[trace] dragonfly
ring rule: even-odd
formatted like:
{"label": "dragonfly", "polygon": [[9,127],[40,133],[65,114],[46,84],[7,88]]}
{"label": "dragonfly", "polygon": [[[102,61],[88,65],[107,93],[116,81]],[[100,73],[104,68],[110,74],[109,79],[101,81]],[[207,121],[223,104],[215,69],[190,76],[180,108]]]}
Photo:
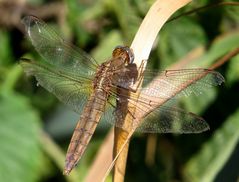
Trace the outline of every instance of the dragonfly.
{"label": "dragonfly", "polygon": [[[41,20],[34,16],[27,16],[22,19],[25,28],[26,35],[38,53],[42,56],[43,60],[36,61],[25,58],[21,58],[20,64],[28,75],[33,75],[39,84],[57,97],[61,101],[81,115],[76,126],[67,151],[64,170],[63,173],[68,175],[77,164],[81,158],[98,124],[102,118],[117,127],[127,130],[124,125],[123,121],[127,114],[135,130],[140,132],[159,133],[198,133],[209,129],[209,126],[205,120],[197,115],[174,106],[170,102],[181,96],[187,96],[191,94],[198,95],[206,89],[219,85],[224,82],[223,76],[219,73],[212,70],[199,68],[172,70],[165,70],[160,72],[148,70],[140,71],[134,62],[134,56],[133,51],[130,47],[124,46],[118,46],[113,50],[111,58],[100,64],[84,51],[67,42],[45,23]],[[133,86],[141,81],[143,82],[143,87],[135,87]],[[145,85],[154,78],[150,86]],[[122,109],[117,109],[121,106],[126,106]],[[127,107],[128,104],[134,107]]]}

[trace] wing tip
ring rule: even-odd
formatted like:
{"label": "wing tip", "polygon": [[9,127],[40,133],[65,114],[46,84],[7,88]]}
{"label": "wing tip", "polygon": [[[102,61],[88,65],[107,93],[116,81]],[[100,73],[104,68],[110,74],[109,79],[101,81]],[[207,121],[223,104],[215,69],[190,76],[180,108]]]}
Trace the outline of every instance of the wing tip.
{"label": "wing tip", "polygon": [[35,21],[39,21],[39,20],[36,16],[32,15],[26,15],[28,16],[24,16],[21,20],[21,23],[25,25],[30,25],[33,20]]}
{"label": "wing tip", "polygon": [[208,71],[215,77],[213,77],[215,80],[215,86],[220,85],[225,82],[225,79],[222,74],[216,71],[209,69],[205,69]]}

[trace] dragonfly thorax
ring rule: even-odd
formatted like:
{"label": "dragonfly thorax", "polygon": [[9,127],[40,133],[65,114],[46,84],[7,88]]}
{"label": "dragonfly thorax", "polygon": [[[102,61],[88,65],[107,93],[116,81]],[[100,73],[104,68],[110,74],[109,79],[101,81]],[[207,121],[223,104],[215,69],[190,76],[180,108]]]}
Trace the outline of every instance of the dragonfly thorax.
{"label": "dragonfly thorax", "polygon": [[[132,51],[129,47],[125,46],[117,46],[114,50],[112,54],[112,58],[99,66],[96,73],[93,85],[94,90],[95,89],[104,89],[104,91],[107,91],[113,86],[111,85],[118,86],[117,82],[118,83],[124,79],[125,75],[127,75],[131,72],[130,68],[131,68],[133,64],[134,56]],[[128,75],[127,78],[129,78]]]}

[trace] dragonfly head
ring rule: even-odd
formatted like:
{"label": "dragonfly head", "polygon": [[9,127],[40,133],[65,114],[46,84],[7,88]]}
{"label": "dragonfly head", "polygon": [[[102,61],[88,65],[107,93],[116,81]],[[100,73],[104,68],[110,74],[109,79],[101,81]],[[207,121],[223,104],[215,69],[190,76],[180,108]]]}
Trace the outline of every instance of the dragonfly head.
{"label": "dragonfly head", "polygon": [[121,57],[124,59],[126,64],[132,64],[134,60],[134,56],[132,48],[131,50],[130,47],[126,46],[117,46],[113,51],[112,55],[114,58]]}

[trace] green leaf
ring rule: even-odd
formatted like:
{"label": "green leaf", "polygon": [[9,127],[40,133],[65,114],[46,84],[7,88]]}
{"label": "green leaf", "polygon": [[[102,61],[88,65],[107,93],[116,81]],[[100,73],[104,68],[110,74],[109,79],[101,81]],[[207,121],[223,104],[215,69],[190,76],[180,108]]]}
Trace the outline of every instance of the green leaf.
{"label": "green leaf", "polygon": [[122,36],[121,37],[120,32],[115,30],[116,31],[112,31],[105,36],[103,40],[101,40],[100,44],[93,50],[91,55],[99,62],[103,62],[109,58],[110,57],[113,50],[112,48],[113,48],[117,45],[121,45],[123,41]]}
{"label": "green leaf", "polygon": [[136,32],[138,27],[140,24],[140,20],[137,16],[135,11],[131,5],[131,4],[129,1],[125,0],[118,0],[110,1],[112,0],[107,0],[105,1],[106,5],[106,8],[112,10],[114,14],[115,14],[124,38],[125,38],[126,44],[130,44],[130,43]]}
{"label": "green leaf", "polygon": [[239,55],[238,55],[234,57],[233,57],[229,63],[229,66],[226,73],[227,83],[227,84],[231,85],[234,81],[235,82],[239,80]]}
{"label": "green leaf", "polygon": [[12,50],[10,46],[11,46],[10,43],[10,39],[9,35],[6,31],[0,30],[0,38],[1,42],[0,47],[0,66],[6,65],[7,64],[12,61],[12,54],[11,50]]}
{"label": "green leaf", "polygon": [[[229,52],[237,47],[238,47],[239,41],[239,33],[232,33],[221,37],[214,41],[209,50],[203,55],[199,58],[187,65],[187,67],[191,68],[192,67],[202,67],[207,68],[214,63],[221,57],[228,52]],[[183,99],[183,103],[187,110],[198,114],[203,112],[207,107],[210,104],[216,99],[217,95],[217,90],[221,89],[220,87],[216,88],[216,87],[206,91],[202,96],[185,98]],[[229,85],[228,80],[232,82],[233,81],[237,80],[239,77],[238,56],[231,59],[234,60],[229,62],[229,68],[227,72],[227,77],[225,85]]]}
{"label": "green leaf", "polygon": [[225,164],[232,153],[239,139],[239,109],[235,113],[228,118],[223,126],[215,132],[211,139],[206,143],[204,145],[202,149],[186,164],[184,171],[185,180],[189,181],[211,182],[215,178],[217,174],[220,170]]}
{"label": "green leaf", "polygon": [[[226,6],[228,7],[224,7],[225,11],[224,16],[224,22],[223,22],[226,29],[228,29],[229,25],[227,24],[232,24],[231,27],[234,28],[233,25],[236,26],[234,25],[238,25],[239,14],[238,7],[239,6]],[[238,2],[238,0],[223,0],[226,2]]]}
{"label": "green leaf", "polygon": [[42,171],[38,169],[42,166],[42,157],[39,140],[39,131],[40,127],[38,115],[33,111],[28,102],[24,97],[14,94],[0,94],[0,144],[1,148],[0,153],[0,177],[1,181],[22,182],[30,182],[37,181]]}
{"label": "green leaf", "polygon": [[160,33],[160,40],[158,46],[158,53],[159,51],[162,67],[164,68],[185,55],[191,50],[199,46],[200,45],[205,44],[206,40],[206,37],[202,28],[194,21],[187,18],[180,18],[180,19],[171,23],[166,24],[163,28]]}
{"label": "green leaf", "polygon": [[[211,65],[224,55],[229,52],[238,47],[239,43],[239,32],[232,32],[234,33],[229,33],[223,36],[218,37],[207,52],[206,54],[197,59],[193,62],[195,68],[195,64],[198,67],[205,67],[205,68]],[[191,66],[192,68],[192,65]]]}
{"label": "green leaf", "polygon": [[1,88],[2,88],[1,92],[5,92],[7,93],[13,91],[14,88],[19,78],[22,73],[22,70],[19,65],[16,64],[14,65],[9,69],[8,68],[8,73],[7,71],[5,76],[4,74],[3,82],[1,86],[0,87]]}

